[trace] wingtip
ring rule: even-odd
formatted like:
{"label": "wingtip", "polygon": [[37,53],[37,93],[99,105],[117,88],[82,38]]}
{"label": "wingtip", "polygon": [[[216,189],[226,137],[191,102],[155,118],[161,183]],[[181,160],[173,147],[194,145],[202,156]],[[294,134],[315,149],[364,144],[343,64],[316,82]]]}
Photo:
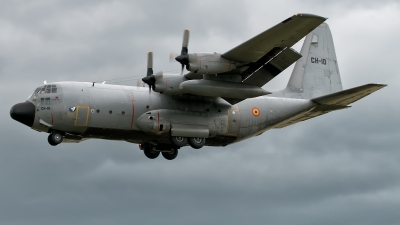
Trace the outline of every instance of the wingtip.
{"label": "wingtip", "polygon": [[326,20],[329,19],[321,16],[316,15],[307,13],[297,13],[293,16],[301,17],[314,18]]}
{"label": "wingtip", "polygon": [[381,88],[388,86],[387,84],[374,83],[373,85],[383,87]]}

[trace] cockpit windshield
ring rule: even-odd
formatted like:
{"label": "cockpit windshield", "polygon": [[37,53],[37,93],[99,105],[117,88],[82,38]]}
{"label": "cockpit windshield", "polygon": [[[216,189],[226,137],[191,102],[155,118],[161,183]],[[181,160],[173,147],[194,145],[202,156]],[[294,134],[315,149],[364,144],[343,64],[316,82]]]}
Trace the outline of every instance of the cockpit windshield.
{"label": "cockpit windshield", "polygon": [[35,90],[28,98],[29,99],[33,98],[31,99],[34,101],[36,101],[38,94],[46,94],[57,93],[57,86],[55,85],[45,85],[37,88]]}

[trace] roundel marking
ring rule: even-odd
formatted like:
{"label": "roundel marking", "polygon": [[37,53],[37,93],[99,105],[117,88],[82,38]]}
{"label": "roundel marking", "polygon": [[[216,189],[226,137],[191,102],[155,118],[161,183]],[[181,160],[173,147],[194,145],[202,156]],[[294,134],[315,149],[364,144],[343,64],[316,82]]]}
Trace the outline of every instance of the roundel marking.
{"label": "roundel marking", "polygon": [[258,116],[260,115],[260,111],[257,107],[253,107],[255,108],[252,108],[252,112],[253,116],[259,117]]}

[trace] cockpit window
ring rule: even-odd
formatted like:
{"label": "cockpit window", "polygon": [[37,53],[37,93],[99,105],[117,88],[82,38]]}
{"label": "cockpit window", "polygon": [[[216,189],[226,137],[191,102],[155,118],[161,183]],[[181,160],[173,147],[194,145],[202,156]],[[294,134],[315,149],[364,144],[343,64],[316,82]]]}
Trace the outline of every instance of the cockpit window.
{"label": "cockpit window", "polygon": [[37,96],[41,90],[43,88],[40,87],[38,88],[36,88],[34,92],[27,98],[29,99],[33,99],[31,100],[36,101],[37,97]]}
{"label": "cockpit window", "polygon": [[51,93],[51,85],[46,85],[45,92],[46,93]]}
{"label": "cockpit window", "polygon": [[57,86],[55,85],[46,85],[41,87],[40,87],[36,89],[34,93],[37,94],[44,94],[57,93]]}

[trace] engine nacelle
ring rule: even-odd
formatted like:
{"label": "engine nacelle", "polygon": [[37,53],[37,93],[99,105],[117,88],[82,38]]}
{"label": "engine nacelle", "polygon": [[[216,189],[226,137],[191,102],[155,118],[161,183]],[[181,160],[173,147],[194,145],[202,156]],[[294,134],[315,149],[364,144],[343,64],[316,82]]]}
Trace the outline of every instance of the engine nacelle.
{"label": "engine nacelle", "polygon": [[169,95],[175,95],[182,94],[182,90],[179,89],[180,84],[188,79],[181,75],[165,75],[161,73],[154,75],[156,80],[153,91]]}
{"label": "engine nacelle", "polygon": [[223,58],[220,54],[216,53],[192,53],[194,54],[189,54],[189,65],[185,68],[189,71],[202,74],[215,74],[227,72],[236,69],[236,62]]}

